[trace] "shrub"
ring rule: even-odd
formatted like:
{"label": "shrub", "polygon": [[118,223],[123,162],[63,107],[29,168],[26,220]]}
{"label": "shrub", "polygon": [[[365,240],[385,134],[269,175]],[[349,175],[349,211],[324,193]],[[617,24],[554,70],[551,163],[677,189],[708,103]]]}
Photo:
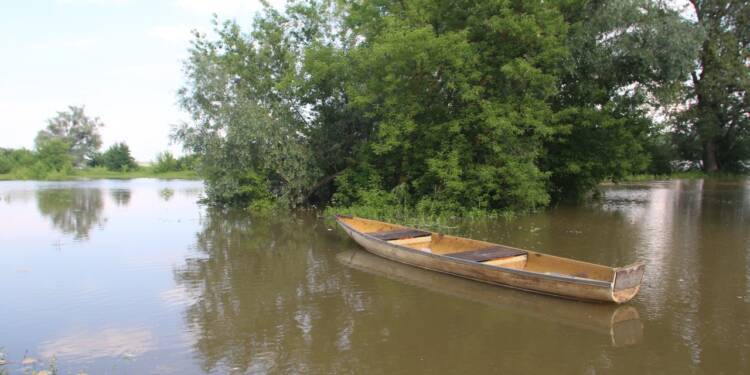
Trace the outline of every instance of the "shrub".
{"label": "shrub", "polygon": [[37,148],[37,163],[35,163],[33,169],[37,171],[40,171],[44,169],[51,171],[61,171],[70,169],[73,163],[73,159],[69,151],[70,147],[69,143],[60,139],[52,138],[38,143]]}
{"label": "shrub", "polygon": [[131,155],[129,148],[123,141],[119,143],[116,143],[109,147],[101,156],[101,165],[112,171],[127,171],[137,169],[137,165],[134,159]]}
{"label": "shrub", "polygon": [[0,153],[0,174],[5,174],[10,172],[13,168],[13,164],[9,156],[4,153]]}
{"label": "shrub", "polygon": [[174,171],[179,171],[179,164],[177,159],[169,151],[165,151],[157,154],[154,166],[154,172],[158,173],[162,173]]}

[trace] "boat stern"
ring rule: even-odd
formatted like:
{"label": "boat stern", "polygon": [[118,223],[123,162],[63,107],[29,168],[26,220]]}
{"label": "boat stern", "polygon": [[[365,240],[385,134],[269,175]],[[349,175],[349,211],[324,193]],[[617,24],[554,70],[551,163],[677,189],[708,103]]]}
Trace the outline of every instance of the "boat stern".
{"label": "boat stern", "polygon": [[615,269],[612,292],[612,300],[617,303],[623,303],[632,299],[639,291],[643,276],[645,272],[645,263],[639,262],[628,266]]}

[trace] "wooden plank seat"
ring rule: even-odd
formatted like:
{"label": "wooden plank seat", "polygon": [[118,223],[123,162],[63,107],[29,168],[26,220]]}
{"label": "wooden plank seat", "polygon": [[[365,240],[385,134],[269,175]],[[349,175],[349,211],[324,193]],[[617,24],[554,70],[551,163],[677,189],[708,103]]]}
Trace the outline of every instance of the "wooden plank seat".
{"label": "wooden plank seat", "polygon": [[381,240],[388,241],[405,239],[409,238],[431,236],[430,232],[412,229],[407,229],[405,230],[396,230],[390,231],[372,232],[368,233],[368,234]]}
{"label": "wooden plank seat", "polygon": [[443,254],[449,257],[478,262],[483,262],[495,259],[512,257],[526,255],[526,251],[518,249],[514,249],[501,246],[494,246],[490,247],[454,253]]}

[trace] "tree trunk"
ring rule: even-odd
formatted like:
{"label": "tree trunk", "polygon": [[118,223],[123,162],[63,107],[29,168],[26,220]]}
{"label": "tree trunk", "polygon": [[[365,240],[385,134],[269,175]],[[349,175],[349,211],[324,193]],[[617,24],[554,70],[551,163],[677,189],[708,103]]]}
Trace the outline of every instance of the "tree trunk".
{"label": "tree trunk", "polygon": [[716,172],[720,169],[717,161],[715,139],[710,139],[704,143],[703,150],[703,168],[705,172]]}

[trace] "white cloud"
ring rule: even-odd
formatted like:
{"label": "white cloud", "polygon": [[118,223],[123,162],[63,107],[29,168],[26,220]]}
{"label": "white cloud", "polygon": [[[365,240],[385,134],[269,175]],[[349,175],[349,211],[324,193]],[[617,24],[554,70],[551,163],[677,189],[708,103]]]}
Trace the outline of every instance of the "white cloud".
{"label": "white cloud", "polygon": [[103,38],[90,36],[81,37],[73,38],[69,37],[65,38],[53,38],[39,42],[33,46],[32,50],[51,55],[50,51],[90,50],[99,47],[104,40]]}
{"label": "white cloud", "polygon": [[[222,17],[251,17],[257,12],[262,9],[262,3],[258,0],[175,0],[175,4],[182,9],[198,14],[203,15],[215,13]],[[285,3],[285,0],[269,0],[269,3],[276,8],[282,8]]]}
{"label": "white cloud", "polygon": [[262,8],[260,1],[234,0],[175,0],[176,5],[181,8],[197,14],[205,14],[216,13],[222,15],[252,14]]}
{"label": "white cloud", "polygon": [[130,0],[57,0],[57,3],[61,4],[78,5],[118,5],[127,3]]}
{"label": "white cloud", "polygon": [[[192,31],[197,28],[185,25],[164,25],[151,28],[148,32],[148,35],[167,42],[174,43],[186,43],[192,39]],[[200,30],[198,31],[205,32],[205,30]]]}

